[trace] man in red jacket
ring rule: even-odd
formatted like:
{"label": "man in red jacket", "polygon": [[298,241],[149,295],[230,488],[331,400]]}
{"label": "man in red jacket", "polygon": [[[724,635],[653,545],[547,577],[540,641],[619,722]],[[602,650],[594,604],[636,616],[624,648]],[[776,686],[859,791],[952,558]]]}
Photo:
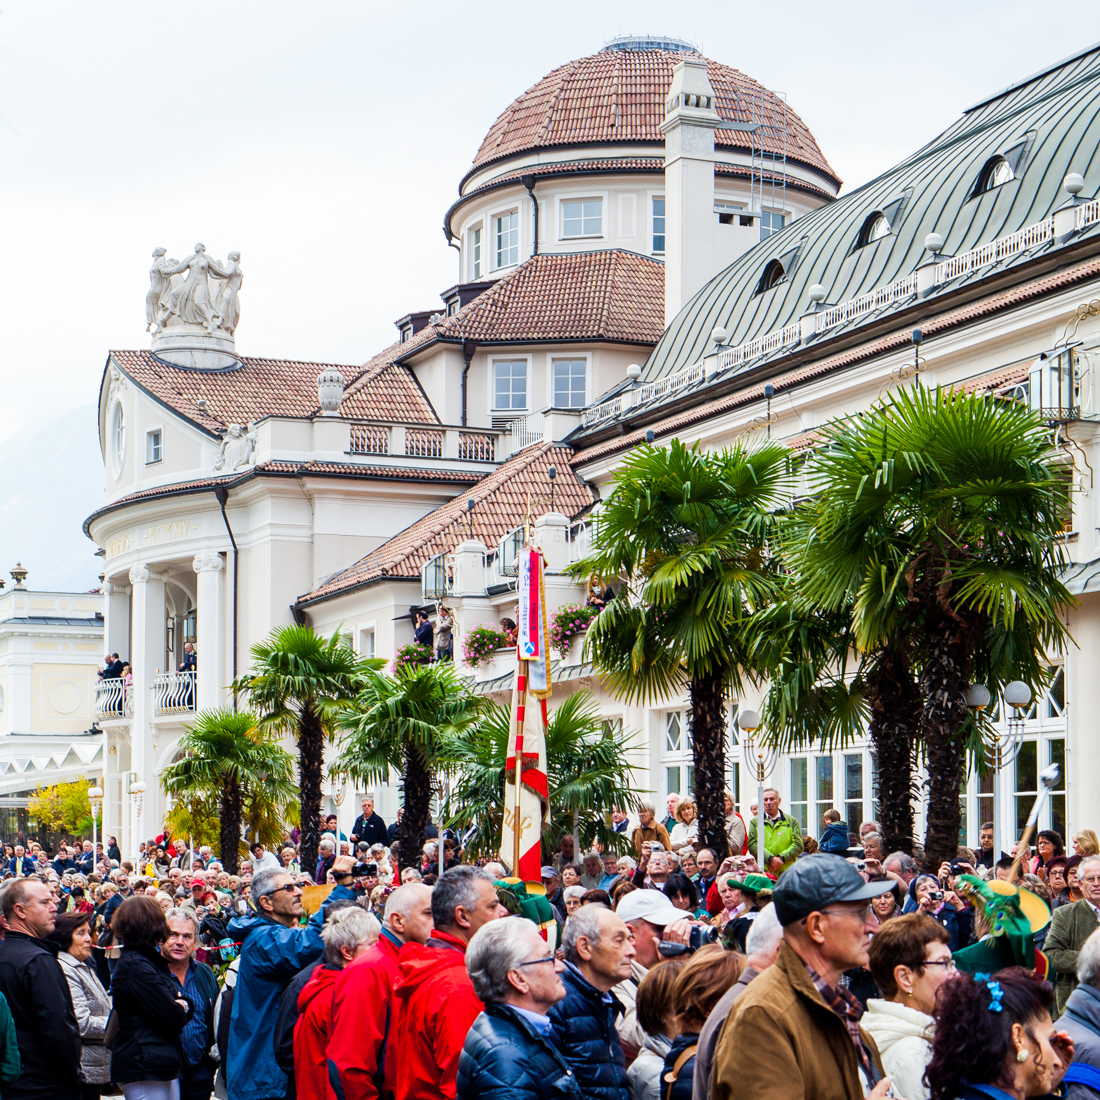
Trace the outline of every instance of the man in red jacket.
{"label": "man in red jacket", "polygon": [[359,906],[352,905],[329,914],[321,933],[324,946],[324,964],[316,968],[298,997],[299,1016],[294,1030],[294,1074],[297,1100],[325,1100],[328,1071],[326,1055],[328,1039],[332,1024],[333,987],[343,968],[364,955],[375,942],[379,930],[377,920]]}
{"label": "man in red jacket", "polygon": [[465,966],[465,947],[479,928],[490,921],[506,915],[506,909],[500,904],[491,875],[472,866],[459,866],[445,872],[432,891],[433,937],[424,945],[407,943],[399,954],[399,976],[394,990],[396,1014],[394,1033],[397,1047],[396,1100],[455,1100],[458,1062],[468,1030],[484,1007],[474,991]]}
{"label": "man in red jacket", "polygon": [[332,1024],[327,1049],[327,1100],[391,1100],[395,1092],[396,1062],[389,1039],[392,1030],[393,989],[398,977],[398,956],[403,943],[426,944],[432,932],[432,887],[413,882],[395,890],[387,899],[382,932],[377,942],[359,959],[337,976],[332,993]]}

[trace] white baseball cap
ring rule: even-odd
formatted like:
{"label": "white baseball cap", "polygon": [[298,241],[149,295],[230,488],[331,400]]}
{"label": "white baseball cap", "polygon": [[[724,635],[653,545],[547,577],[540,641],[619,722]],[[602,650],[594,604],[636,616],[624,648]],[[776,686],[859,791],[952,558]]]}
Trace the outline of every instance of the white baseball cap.
{"label": "white baseball cap", "polygon": [[665,895],[659,891],[643,888],[631,892],[621,899],[616,910],[617,915],[625,922],[641,919],[660,927],[668,925],[689,917],[689,913],[675,907]]}

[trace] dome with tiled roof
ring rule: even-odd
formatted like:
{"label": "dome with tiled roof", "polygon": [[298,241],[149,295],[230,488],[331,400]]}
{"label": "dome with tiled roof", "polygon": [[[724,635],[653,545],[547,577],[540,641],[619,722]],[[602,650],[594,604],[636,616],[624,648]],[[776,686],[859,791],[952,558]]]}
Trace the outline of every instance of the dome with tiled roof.
{"label": "dome with tiled roof", "polygon": [[[699,56],[689,44],[656,38],[631,38],[614,41],[598,53],[561,65],[517,98],[495,121],[479,148],[466,179],[488,165],[523,154],[575,146],[638,144],[664,146],[660,126],[665,114],[665,101],[675,65],[686,56]],[[787,158],[824,176],[836,189],[841,183],[807,125],[781,98],[741,71],[708,59],[708,75],[716,93],[718,114],[725,120],[763,125],[753,140],[769,155]],[[749,151],[747,131],[721,130],[716,132],[716,150]]]}

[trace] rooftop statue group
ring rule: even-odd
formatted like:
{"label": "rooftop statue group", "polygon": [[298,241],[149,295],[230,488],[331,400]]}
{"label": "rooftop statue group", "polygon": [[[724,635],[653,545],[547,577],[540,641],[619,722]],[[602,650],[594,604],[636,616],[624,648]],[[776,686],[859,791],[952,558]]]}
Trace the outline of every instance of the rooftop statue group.
{"label": "rooftop statue group", "polygon": [[[208,333],[220,332],[232,336],[238,323],[240,312],[238,294],[243,277],[239,263],[240,252],[230,252],[224,264],[206,255],[204,244],[197,243],[192,254],[181,261],[167,257],[164,247],[155,247],[150,272],[150,287],[146,299],[147,332],[159,333],[176,317],[176,323],[201,324]],[[210,283],[211,277],[221,283],[213,289]]]}

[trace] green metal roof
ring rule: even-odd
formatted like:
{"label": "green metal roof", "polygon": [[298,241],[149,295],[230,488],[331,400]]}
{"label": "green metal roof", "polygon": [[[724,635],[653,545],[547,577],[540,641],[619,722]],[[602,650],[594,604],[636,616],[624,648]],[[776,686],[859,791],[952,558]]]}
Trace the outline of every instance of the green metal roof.
{"label": "green metal roof", "polygon": [[[1100,44],[973,107],[942,134],[900,164],[847,195],[795,221],[745,253],[698,292],[671,322],[643,368],[642,381],[652,381],[698,361],[714,347],[709,334],[718,325],[729,331],[729,345],[737,345],[795,322],[809,307],[808,287],[818,282],[827,289],[827,305],[846,301],[911,274],[926,255],[923,240],[934,231],[946,238],[941,254],[947,258],[1041,221],[1068,199],[1061,185],[1067,172],[1080,172],[1086,179],[1085,197],[1095,194],[1100,180]],[[979,196],[972,193],[987,160],[1019,146],[1024,144],[1015,179]],[[938,299],[1003,267],[1022,264],[1058,245],[1048,243],[939,286],[924,300],[934,309]],[[889,234],[861,248],[854,247],[867,216],[898,203]],[[814,341],[823,347],[833,338],[914,303],[911,297],[829,330]],[[787,256],[786,277],[771,289],[756,293],[767,263]]]}

